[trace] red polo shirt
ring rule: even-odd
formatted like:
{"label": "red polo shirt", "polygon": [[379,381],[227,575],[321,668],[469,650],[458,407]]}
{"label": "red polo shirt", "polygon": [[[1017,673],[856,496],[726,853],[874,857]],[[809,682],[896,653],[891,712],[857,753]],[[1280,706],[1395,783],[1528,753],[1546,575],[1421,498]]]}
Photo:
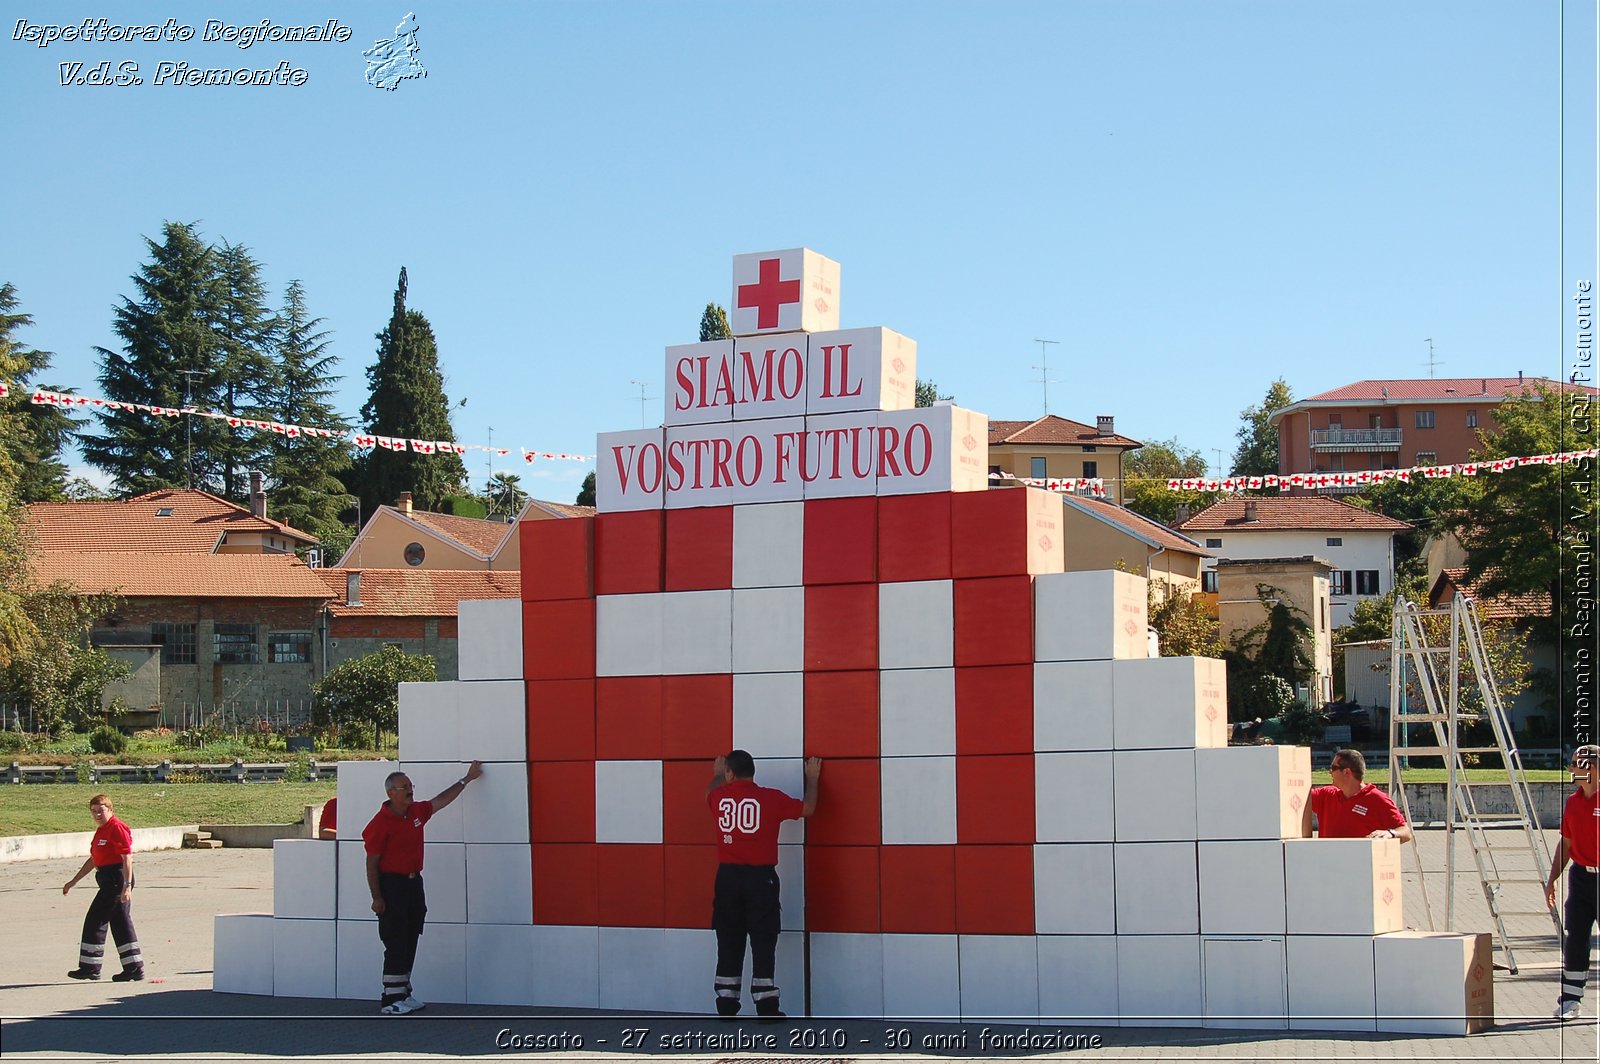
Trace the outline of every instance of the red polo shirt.
{"label": "red polo shirt", "polygon": [[430,801],[413,801],[403,817],[396,814],[388,802],[384,803],[362,833],[366,853],[370,856],[379,856],[379,871],[386,873],[408,874],[422,871],[424,858],[424,826],[433,814],[434,808]]}
{"label": "red polo shirt", "polygon": [[1329,785],[1313,788],[1311,792],[1312,810],[1317,815],[1320,838],[1363,838],[1378,830],[1397,828],[1405,823],[1397,807],[1390,797],[1374,785],[1368,783],[1347,800],[1337,786]]}
{"label": "red polo shirt", "polygon": [[1591,867],[1600,867],[1600,790],[1592,797],[1586,797],[1580,788],[1569,797],[1564,808],[1561,826],[1561,834],[1567,842],[1567,855],[1574,863]]}
{"label": "red polo shirt", "polygon": [[709,791],[706,804],[717,820],[717,853],[720,864],[775,866],[778,859],[777,838],[782,821],[801,818],[804,808],[803,801],[776,789],[759,786],[752,780],[735,780]]}
{"label": "red polo shirt", "polygon": [[106,822],[98,827],[91,842],[91,856],[96,867],[120,864],[124,856],[131,853],[131,829],[113,814],[107,818]]}

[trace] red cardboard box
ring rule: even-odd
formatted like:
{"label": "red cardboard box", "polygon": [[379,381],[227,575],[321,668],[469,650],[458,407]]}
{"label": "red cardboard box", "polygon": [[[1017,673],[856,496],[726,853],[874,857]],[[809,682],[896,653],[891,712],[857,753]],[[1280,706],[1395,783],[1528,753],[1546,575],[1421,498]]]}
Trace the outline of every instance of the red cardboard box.
{"label": "red cardboard box", "polygon": [[524,677],[528,680],[593,678],[595,674],[596,622],[595,601],[591,598],[553,601],[533,601],[523,603],[523,649]]}
{"label": "red cardboard box", "polygon": [[1034,896],[1033,851],[1031,846],[960,846],[955,847],[956,885],[956,929],[958,934],[1034,935]]}
{"label": "red cardboard box", "polygon": [[665,872],[664,927],[703,929],[711,926],[713,897],[718,863],[715,845],[667,845],[663,847]]}
{"label": "red cardboard box", "polygon": [[570,845],[543,845],[535,843],[531,848],[533,923],[545,925],[595,926],[597,922],[596,846],[592,844]]}
{"label": "red cardboard box", "polygon": [[664,588],[665,529],[665,511],[661,509],[600,513],[595,519],[595,591],[599,595],[645,593],[660,593]]}
{"label": "red cardboard box", "polygon": [[804,755],[828,758],[876,758],[879,754],[879,675],[877,671],[841,671],[837,672],[807,672],[804,678]]}
{"label": "red cardboard box", "polygon": [[848,847],[807,845],[805,871],[806,924],[811,932],[879,933],[879,848],[871,846]]}
{"label": "red cardboard box", "polygon": [[1036,840],[1035,813],[1036,803],[1034,757],[1028,755],[957,756],[956,764],[957,839],[962,844],[1021,844],[1031,846]]}
{"label": "red cardboard box", "polygon": [[602,677],[596,680],[596,757],[600,760],[657,760],[661,758],[662,732],[663,678],[658,676]]}
{"label": "red cardboard box", "polygon": [[931,493],[878,497],[878,578],[884,582],[939,580],[951,578],[951,492]]}
{"label": "red cardboard box", "polygon": [[956,750],[958,755],[979,754],[1020,754],[1033,752],[1033,681],[1031,665],[957,667],[955,673]]}
{"label": "red cardboard box", "polygon": [[877,846],[881,840],[880,766],[875,759],[834,759],[824,762],[820,784],[820,795],[817,811],[804,822],[808,859],[814,845],[856,846]]}
{"label": "red cardboard box", "polygon": [[526,682],[528,710],[528,761],[570,761],[593,760],[595,756],[595,679],[572,679],[568,680],[535,680]]}
{"label": "red cardboard box", "polygon": [[880,849],[880,903],[882,932],[887,933],[928,934],[954,934],[956,929],[955,886],[955,846],[885,846]]}
{"label": "red cardboard box", "polygon": [[726,589],[732,587],[732,558],[733,510],[731,506],[697,507],[666,510],[665,591]]}
{"label": "red cardboard box", "polygon": [[960,666],[1031,664],[1033,660],[1033,599],[1032,578],[1025,576],[954,580],[953,584],[955,637],[955,665]]}
{"label": "red cardboard box", "polygon": [[593,761],[581,762],[536,762],[529,767],[530,838],[535,844],[551,842],[572,843],[592,843],[595,839],[595,765]]}
{"label": "red cardboard box", "polygon": [[803,582],[808,585],[874,582],[876,578],[877,535],[877,500],[875,496],[812,499],[805,502],[803,525],[804,547]]}
{"label": "red cardboard box", "polygon": [[876,584],[813,585],[805,589],[805,633],[804,664],[805,670],[861,670],[876,669],[878,665],[878,588]]}
{"label": "red cardboard box", "polygon": [[661,756],[670,759],[695,759],[704,761],[708,779],[710,761],[732,749],[732,676],[728,674],[708,675],[676,675],[663,677],[663,700],[661,724]]}
{"label": "red cardboard box", "polygon": [[591,598],[594,594],[594,517],[523,520],[519,524],[522,597],[524,601],[537,601]]}

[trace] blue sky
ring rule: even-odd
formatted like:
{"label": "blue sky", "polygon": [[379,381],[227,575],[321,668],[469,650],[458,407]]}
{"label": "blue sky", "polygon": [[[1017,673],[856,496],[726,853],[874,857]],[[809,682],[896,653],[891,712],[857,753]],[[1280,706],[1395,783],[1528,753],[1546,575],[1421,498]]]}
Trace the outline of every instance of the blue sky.
{"label": "blue sky", "polygon": [[[1572,277],[1594,275],[1593,4],[1567,2],[1564,56],[1561,2],[904,2],[266,3],[81,4],[6,1],[0,85],[14,129],[0,279],[12,281],[37,325],[22,338],[57,354],[50,382],[97,394],[95,345],[115,348],[110,316],[166,220],[197,222],[206,237],[247,245],[264,263],[275,301],[299,277],[342,362],[341,409],[355,417],[401,264],[409,270],[410,304],[433,322],[461,442],[591,453],[596,433],[639,426],[639,379],[659,422],[665,345],[692,341],[705,302],[729,303],[733,254],[806,245],[842,263],[842,326],[885,325],[918,340],[919,374],[993,419],[1042,414],[1039,338],[1049,338],[1050,411],[1085,422],[1112,413],[1120,433],[1231,455],[1239,413],[1282,374],[1299,397],[1367,377],[1425,377],[1431,336],[1441,376],[1564,375]],[[69,23],[100,16],[119,21],[312,23],[335,17],[353,31],[349,43],[67,43],[13,41],[16,22]],[[410,11],[415,10],[426,77],[384,92],[365,84],[362,53]],[[161,60],[207,67],[294,65],[308,71],[301,87],[173,87],[151,83]],[[570,501],[587,466],[497,459],[539,497]],[[57,63],[138,62],[141,86],[61,87]],[[491,468],[480,452],[467,457],[475,483]]]}

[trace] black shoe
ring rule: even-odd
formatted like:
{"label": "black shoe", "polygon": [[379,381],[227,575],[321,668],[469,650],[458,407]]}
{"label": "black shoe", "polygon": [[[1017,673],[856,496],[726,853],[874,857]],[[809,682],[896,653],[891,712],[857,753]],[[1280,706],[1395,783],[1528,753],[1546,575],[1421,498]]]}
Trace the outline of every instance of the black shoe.
{"label": "black shoe", "polygon": [[759,1012],[757,1018],[758,1022],[767,1023],[774,1023],[779,1022],[787,1018],[786,1013],[778,1010]]}
{"label": "black shoe", "polygon": [[67,977],[78,980],[96,981],[100,979],[101,975],[99,970],[80,967],[69,971]]}
{"label": "black shoe", "polygon": [[126,969],[112,975],[111,980],[117,982],[142,981],[146,978],[142,967],[137,969]]}

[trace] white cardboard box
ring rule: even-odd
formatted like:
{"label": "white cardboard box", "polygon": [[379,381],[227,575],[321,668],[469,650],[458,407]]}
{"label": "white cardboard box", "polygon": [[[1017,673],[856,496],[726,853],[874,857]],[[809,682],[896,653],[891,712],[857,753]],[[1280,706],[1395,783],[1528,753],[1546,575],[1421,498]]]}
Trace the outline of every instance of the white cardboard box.
{"label": "white cardboard box", "polygon": [[1276,840],[1261,841],[1202,841],[1198,843],[1201,933],[1205,935],[1284,935],[1286,927],[1283,842]]}
{"label": "white cardboard box", "polygon": [[662,667],[664,594],[599,595],[596,600],[596,676],[660,675]]}
{"label": "white cardboard box", "polygon": [[273,955],[273,918],[271,914],[217,914],[213,923],[213,988],[214,992],[270,996],[274,995],[274,965],[263,961]]}
{"label": "white cardboard box", "polygon": [[1376,1026],[1379,1031],[1424,1034],[1464,1035],[1493,1027],[1495,1020],[1491,934],[1412,931],[1378,934],[1374,941],[1375,986],[1377,1007]]}
{"label": "white cardboard box", "polygon": [[[482,774],[468,785],[452,805],[445,810],[447,814],[457,807],[462,809],[463,830],[462,837],[467,843],[497,843],[528,844],[530,840],[528,818],[528,774],[524,764],[508,762],[485,766]],[[467,766],[460,765],[457,772],[465,773]]]}
{"label": "white cardboard box", "polygon": [[733,509],[733,584],[734,588],[800,586],[803,580],[803,503],[797,501],[763,504],[741,504]]}
{"label": "white cardboard box", "polygon": [[1309,793],[1311,776],[1309,747],[1275,746],[1244,746],[1197,750],[1195,754],[1196,820],[1200,839],[1296,839],[1301,837],[1301,813]]}
{"label": "white cardboard box", "polygon": [[662,428],[597,433],[596,486],[596,505],[599,512],[615,512],[660,509],[664,506],[665,433]]}
{"label": "white cardboard box", "polygon": [[399,763],[391,761],[344,761],[339,763],[337,775],[337,790],[340,812],[337,825],[337,839],[360,841],[364,829],[373,815],[386,799],[384,781],[388,774],[401,768]]}
{"label": "white cardboard box", "polygon": [[1033,936],[982,935],[959,935],[962,1017],[965,1022],[1036,1023],[1039,1015],[1037,939]]}
{"label": "white cardboard box", "polygon": [[1117,934],[1122,935],[1163,936],[1168,935],[1197,935],[1199,927],[1197,846],[1194,842],[1117,843],[1114,847]]}
{"label": "white cardboard box", "polygon": [[463,600],[458,605],[458,678],[463,681],[513,679],[522,679],[522,603],[516,598],[487,600]]}
{"label": "white cardboard box", "polygon": [[1116,933],[1116,893],[1113,847],[1110,843],[1067,843],[1034,845],[1035,927],[1040,935],[1111,935]]}
{"label": "white cardboard box", "polygon": [[804,587],[786,587],[735,589],[732,594],[732,668],[735,673],[767,673],[800,672],[804,667]]}
{"label": "white cardboard box", "polygon": [[883,845],[953,845],[957,842],[956,823],[956,758],[952,756],[935,757],[884,757],[879,762],[881,774],[881,837]]}
{"label": "white cardboard box", "polygon": [[1113,780],[1114,760],[1109,752],[1073,752],[1069,753],[1040,753],[1035,755],[1036,837],[1039,842],[1113,842],[1116,838],[1116,827]]}
{"label": "white cardboard box", "polygon": [[595,838],[597,843],[631,843],[658,844],[662,843],[663,819],[662,762],[653,760],[601,761],[595,763]]}
{"label": "white cardboard box", "polygon": [[664,985],[666,941],[663,928],[600,927],[598,937],[599,959],[599,1007],[631,1012],[665,1010],[668,996]]}
{"label": "white cardboard box", "polygon": [[1192,841],[1196,840],[1194,750],[1118,750],[1113,755],[1114,767],[1115,837],[1118,842]]}
{"label": "white cardboard box", "polygon": [[881,460],[876,490],[877,495],[980,491],[988,489],[988,417],[984,414],[945,403],[928,408],[879,412],[876,421]]}
{"label": "white cardboard box", "polygon": [[684,675],[727,673],[732,672],[732,590],[707,590],[674,592],[664,594],[662,614],[662,674]]}
{"label": "white cardboard box", "polygon": [[1204,1026],[1213,1028],[1282,1030],[1287,1028],[1287,997],[1284,938],[1240,936],[1236,937],[1202,937],[1201,944],[1204,991]]}
{"label": "white cardboard box", "polygon": [[458,688],[455,682],[403,682],[398,685],[398,719],[400,756],[402,761],[460,761]]}
{"label": "white cardboard box", "polygon": [[733,678],[733,748],[746,750],[759,762],[771,758],[801,758],[804,747],[804,678],[801,672],[780,673],[735,674]]}
{"label": "white cardboard box", "polygon": [[466,921],[475,924],[526,925],[532,922],[530,875],[530,850],[527,845],[468,843],[466,847]]}
{"label": "white cardboard box", "polygon": [[558,926],[534,925],[532,951],[538,959],[532,970],[530,1004],[552,1007],[593,1009],[599,1007],[599,928],[590,926]]}
{"label": "white cardboard box", "polygon": [[[1289,1027],[1296,1030],[1326,1030],[1375,1031],[1374,936],[1287,935],[1286,943]],[[1339,973],[1337,979],[1329,977],[1333,972]]]}
{"label": "white cardboard box", "polygon": [[1284,843],[1288,933],[1292,934],[1369,935],[1403,930],[1404,924],[1400,842],[1394,839],[1317,839],[1288,840]]}
{"label": "white cardboard box", "polygon": [[[414,800],[431,800],[464,776],[467,766],[459,762],[405,762],[400,767],[412,781]],[[434,814],[426,826],[426,839],[430,842],[462,842],[465,836],[464,818],[465,800],[464,794]],[[481,784],[476,782],[468,788]],[[485,768],[485,774],[492,770]]]}
{"label": "white cardboard box", "polygon": [[383,994],[382,973],[383,946],[374,920],[338,920],[336,931],[336,949],[335,996],[341,999],[364,999],[372,1002],[375,1011]]}
{"label": "white cardboard box", "polygon": [[1117,938],[1119,1011],[1122,1026],[1153,1027],[1194,1027],[1202,1025],[1203,985],[1198,935],[1122,935]]}
{"label": "white cardboard box", "polygon": [[466,848],[464,843],[444,843],[426,842],[424,848],[424,868],[422,874],[428,914],[428,929],[435,923],[465,923],[467,918],[466,895]]}
{"label": "white cardboard box", "polygon": [[274,995],[279,997],[330,998],[335,996],[335,967],[336,953],[335,920],[274,919],[271,955]]}
{"label": "white cardboard box", "polygon": [[527,759],[527,710],[526,689],[522,680],[487,680],[457,683],[460,742],[459,762],[478,760],[487,763],[525,763]]}
{"label": "white cardboard box", "polygon": [[763,419],[801,419],[807,412],[807,389],[809,382],[809,346],[812,338],[804,333],[790,332],[738,338],[732,341],[731,368],[730,376],[736,401],[730,413],[736,422]]}
{"label": "white cardboard box", "polygon": [[466,924],[435,921],[430,917],[419,940],[412,978],[414,996],[427,1003],[463,1003],[467,1001],[466,970]]}
{"label": "white cardboard box", "polygon": [[815,1017],[836,1018],[856,1017],[879,1018],[884,1016],[883,980],[884,962],[883,936],[875,934],[812,933],[810,937],[811,1014]]}
{"label": "white cardboard box", "polygon": [[733,401],[737,390],[734,384],[733,340],[725,339],[669,346],[665,348],[664,377],[666,387],[663,424],[671,426],[730,421],[734,418]]}
{"label": "white cardboard box", "polygon": [[1038,958],[1040,1023],[1050,1025],[1075,1026],[1115,1026],[1119,1025],[1117,939],[1110,935],[1041,935],[1037,938]]}
{"label": "white cardboard box", "polygon": [[805,499],[870,496],[876,494],[878,473],[882,460],[877,423],[879,413],[868,411],[807,415],[804,446],[796,446],[793,468],[801,473]]}
{"label": "white cardboard box", "polygon": [[337,875],[336,844],[317,839],[277,839],[273,847],[273,889],[274,917],[334,920],[337,912]]}
{"label": "white cardboard box", "polygon": [[363,842],[357,841],[337,841],[337,918],[342,922],[354,922],[375,923],[376,917],[371,910],[372,899],[366,877],[366,856]]}
{"label": "white cardboard box", "polygon": [[534,964],[544,961],[533,950],[533,927],[530,923],[502,924],[472,922],[465,927],[466,955],[471,961],[465,965],[465,1000],[474,1004],[526,1005],[531,999],[532,971]]}
{"label": "white cardboard box", "polygon": [[956,754],[954,668],[934,669],[894,669],[880,671],[880,751],[883,757],[952,755]]}
{"label": "white cardboard box", "polygon": [[958,938],[953,935],[918,934],[887,934],[883,936],[883,1016],[892,1019],[950,1019],[961,1016],[961,994]]}
{"label": "white cardboard box", "polygon": [[1113,670],[1111,661],[1087,661],[1083,662],[1038,662],[1033,667],[1034,701],[1034,746],[1037,751],[1108,751],[1113,749]]}
{"label": "white cardboard box", "polygon": [[1163,657],[1114,661],[1113,665],[1114,739],[1115,749],[1186,749],[1227,747],[1228,735],[1225,664],[1217,659],[1186,657]]}
{"label": "white cardboard box", "polygon": [[953,667],[954,661],[953,581],[948,580],[883,583],[879,585],[879,668],[885,670]]}
{"label": "white cardboard box", "polygon": [[1043,574],[1035,580],[1035,657],[1037,661],[1075,661],[1147,658],[1148,654],[1148,583],[1145,578],[1126,572],[1105,570]]}
{"label": "white cardboard box", "polygon": [[837,329],[840,310],[840,264],[807,247],[773,251],[736,254],[733,259],[733,294],[727,310],[732,333],[738,338],[760,333],[794,331],[818,332]]}
{"label": "white cardboard box", "polygon": [[807,382],[806,410],[807,416],[854,411],[889,411],[915,408],[916,341],[881,326],[815,333],[810,336]]}
{"label": "white cardboard box", "polygon": [[668,426],[665,431],[666,472],[663,478],[664,504],[667,509],[731,505],[735,497],[735,482],[729,465],[739,431],[731,419],[715,423]]}

